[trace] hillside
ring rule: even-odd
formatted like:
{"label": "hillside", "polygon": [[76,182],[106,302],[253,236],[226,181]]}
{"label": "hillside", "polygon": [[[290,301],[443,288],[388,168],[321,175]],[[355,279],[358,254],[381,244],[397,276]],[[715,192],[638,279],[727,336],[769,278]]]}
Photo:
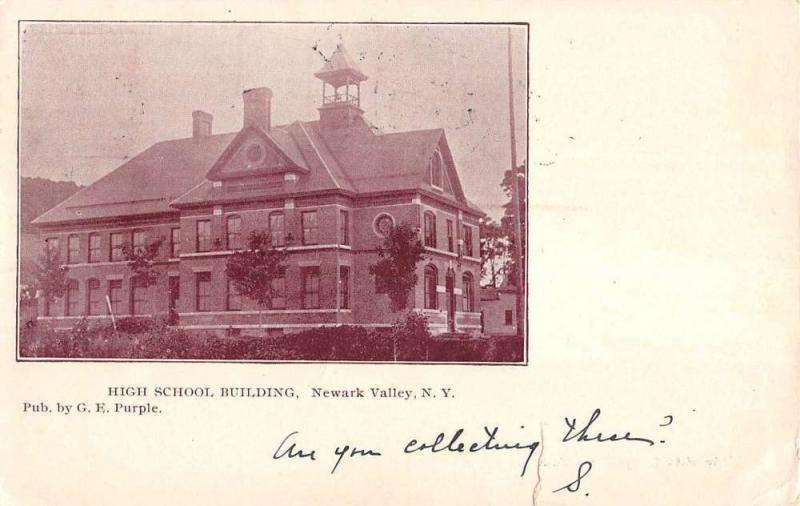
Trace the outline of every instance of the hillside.
{"label": "hillside", "polygon": [[20,247],[20,276],[22,283],[27,284],[32,282],[35,269],[35,263],[41,251],[42,242],[35,229],[31,224],[31,221],[46,211],[64,200],[82,188],[73,182],[59,181],[53,181],[43,178],[34,178],[22,177],[20,184],[20,224],[21,228]]}
{"label": "hillside", "polygon": [[22,177],[20,185],[20,220],[22,233],[34,233],[35,229],[29,224],[32,220],[64,200],[82,188],[74,182],[62,181],[52,181],[48,179],[36,177],[34,178]]}

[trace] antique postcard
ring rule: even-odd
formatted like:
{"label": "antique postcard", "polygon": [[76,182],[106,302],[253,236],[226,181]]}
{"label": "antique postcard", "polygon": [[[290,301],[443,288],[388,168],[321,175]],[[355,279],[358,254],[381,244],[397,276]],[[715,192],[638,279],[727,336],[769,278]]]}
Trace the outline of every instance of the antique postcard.
{"label": "antique postcard", "polygon": [[0,143],[6,212],[0,350],[0,505],[452,504],[457,505],[800,505],[800,122],[800,5],[790,1],[722,3],[712,2],[552,2],[363,4],[342,2],[0,3]]}

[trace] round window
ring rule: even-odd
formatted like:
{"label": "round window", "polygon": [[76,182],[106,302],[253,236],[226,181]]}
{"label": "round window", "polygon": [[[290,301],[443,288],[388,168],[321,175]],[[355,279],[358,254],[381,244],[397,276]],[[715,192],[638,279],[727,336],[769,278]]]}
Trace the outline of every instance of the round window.
{"label": "round window", "polygon": [[386,214],[382,214],[375,218],[374,226],[375,232],[379,235],[387,238],[394,226],[394,220],[390,215]]}
{"label": "round window", "polygon": [[246,152],[246,156],[249,161],[254,163],[262,160],[264,156],[264,151],[261,145],[255,144],[249,147]]}

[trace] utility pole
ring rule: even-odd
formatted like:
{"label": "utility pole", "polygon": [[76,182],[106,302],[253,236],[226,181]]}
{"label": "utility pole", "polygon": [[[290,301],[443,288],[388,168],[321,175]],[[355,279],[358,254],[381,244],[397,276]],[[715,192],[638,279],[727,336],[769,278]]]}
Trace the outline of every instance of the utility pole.
{"label": "utility pole", "polygon": [[516,319],[517,335],[524,336],[525,315],[525,281],[523,272],[522,251],[522,245],[523,239],[522,235],[521,216],[522,209],[520,197],[517,163],[514,103],[512,61],[512,41],[511,30],[509,26],[508,31],[508,82],[509,114],[511,157],[512,203],[512,207],[514,214],[514,225],[515,237],[514,260],[516,267]]}

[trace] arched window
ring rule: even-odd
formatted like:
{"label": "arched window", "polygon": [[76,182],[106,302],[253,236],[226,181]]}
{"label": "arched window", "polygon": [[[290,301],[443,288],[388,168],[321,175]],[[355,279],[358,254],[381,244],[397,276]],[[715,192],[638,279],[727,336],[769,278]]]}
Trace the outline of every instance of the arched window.
{"label": "arched window", "polygon": [[424,246],[435,248],[436,246],[436,218],[434,214],[430,211],[426,211],[424,215]]}
{"label": "arched window", "polygon": [[438,149],[434,153],[432,158],[430,162],[430,182],[432,186],[442,189],[443,187],[443,162],[442,157]]}
{"label": "arched window", "polygon": [[226,223],[227,241],[227,250],[236,250],[241,249],[241,218],[237,215],[232,215],[227,217]]}
{"label": "arched window", "polygon": [[102,314],[102,296],[100,288],[100,281],[96,279],[90,279],[86,281],[87,293],[87,313],[90,315],[98,315]]}
{"label": "arched window", "polygon": [[281,247],[285,245],[286,235],[284,214],[281,212],[272,212],[269,216],[269,230],[271,237],[271,245],[277,247]]}
{"label": "arched window", "polygon": [[438,309],[437,296],[437,292],[438,272],[435,266],[430,264],[425,267],[424,276],[424,309]]}
{"label": "arched window", "polygon": [[65,316],[74,316],[78,314],[78,310],[79,296],[78,292],[79,288],[77,281],[73,279],[68,282],[65,298]]}
{"label": "arched window", "polygon": [[465,272],[462,278],[463,312],[474,312],[475,308],[474,303],[474,283],[472,274],[469,272]]}

